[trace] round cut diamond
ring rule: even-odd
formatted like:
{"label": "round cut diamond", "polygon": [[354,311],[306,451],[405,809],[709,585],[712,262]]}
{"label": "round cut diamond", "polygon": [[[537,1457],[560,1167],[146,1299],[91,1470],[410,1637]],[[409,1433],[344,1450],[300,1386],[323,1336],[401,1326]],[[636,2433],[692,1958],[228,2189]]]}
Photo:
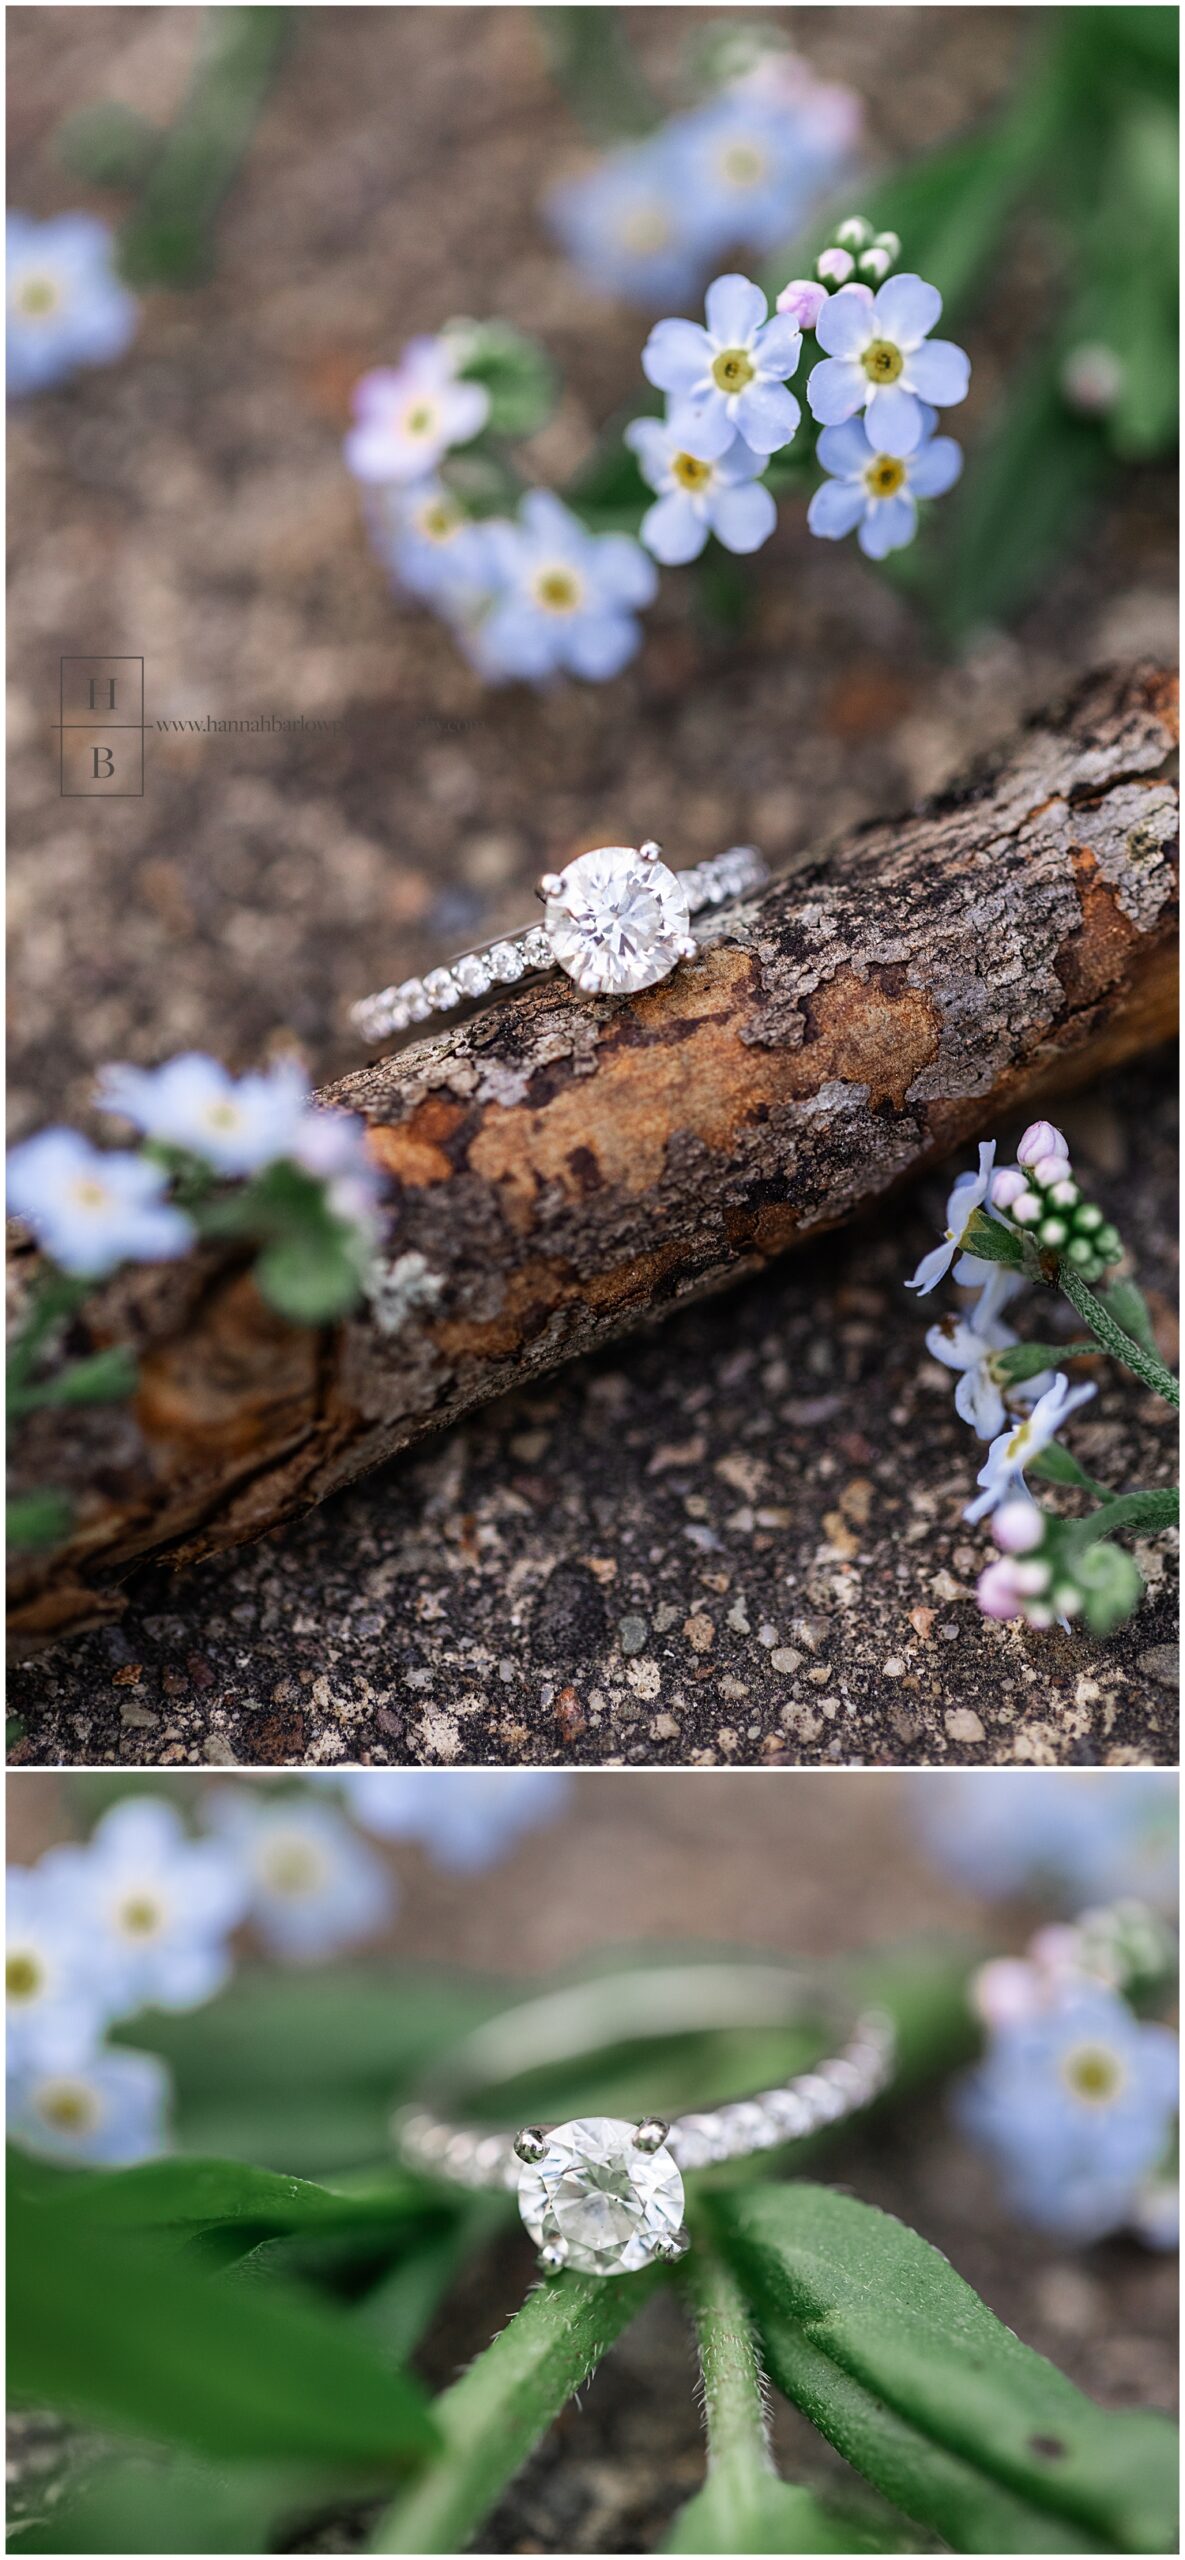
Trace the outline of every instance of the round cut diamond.
{"label": "round cut diamond", "polygon": [[681,2175],[667,2146],[645,2152],[635,2144],[636,2125],[624,2120],[597,2117],[563,2123],[548,2135],[542,2157],[524,2166],[519,2179],[519,2208],[526,2227],[551,2264],[591,2275],[608,2276],[639,2270],[676,2241],[683,2221],[684,2193]]}
{"label": "round cut diamond", "polygon": [[688,938],[689,916],[686,893],[678,877],[658,858],[646,858],[632,847],[607,846],[582,854],[565,867],[558,890],[546,901],[545,922],[555,960],[586,992],[621,994],[640,990],[663,979],[683,954]]}

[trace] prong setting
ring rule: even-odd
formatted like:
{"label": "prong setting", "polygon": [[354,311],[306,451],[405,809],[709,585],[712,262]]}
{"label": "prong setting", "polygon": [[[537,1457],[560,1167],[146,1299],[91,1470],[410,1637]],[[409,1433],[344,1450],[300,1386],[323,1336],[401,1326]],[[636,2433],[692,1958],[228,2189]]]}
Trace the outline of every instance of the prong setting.
{"label": "prong setting", "polygon": [[657,2244],[652,2255],[661,2262],[671,2264],[677,2263],[686,2256],[691,2246],[691,2237],[684,2224],[675,2235]]}
{"label": "prong setting", "polygon": [[548,2147],[548,2136],[542,2128],[535,2126],[524,2127],[514,2138],[513,2148],[518,2158],[526,2164],[535,2164],[542,2158]]}
{"label": "prong setting", "polygon": [[562,2242],[556,2241],[545,2245],[537,2252],[537,2264],[542,2273],[549,2274],[561,2271],[567,2262],[567,2250]]}
{"label": "prong setting", "polygon": [[657,861],[662,858],[662,846],[655,840],[646,840],[638,846],[638,855],[641,860],[648,863]]}
{"label": "prong setting", "polygon": [[564,885],[562,875],[552,872],[541,875],[536,894],[544,901],[558,897],[561,893]]}
{"label": "prong setting", "polygon": [[633,2139],[635,2147],[644,2153],[654,2154],[667,2142],[670,2126],[663,2120],[654,2117],[641,2120],[635,2128]]}

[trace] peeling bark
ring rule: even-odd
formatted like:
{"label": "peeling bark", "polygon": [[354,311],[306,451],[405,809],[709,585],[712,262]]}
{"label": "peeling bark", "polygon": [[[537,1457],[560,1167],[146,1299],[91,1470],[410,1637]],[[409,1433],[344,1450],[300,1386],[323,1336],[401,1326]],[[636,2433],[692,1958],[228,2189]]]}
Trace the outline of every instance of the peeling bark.
{"label": "peeling bark", "polygon": [[760,897],[714,915],[701,929],[701,957],[633,1001],[587,1000],[565,980],[544,982],[337,1085],[328,1098],[364,1114],[393,1191],[392,1241],[376,1305],[323,1334],[293,1331],[264,1308],[240,1259],[205,1251],[183,1265],[126,1273],[99,1294],[76,1329],[76,1348],[127,1342],[140,1360],[140,1389],[130,1409],[34,1416],[20,1433],[15,1487],[54,1483],[75,1501],[75,1528],[55,1553],[11,1559],[10,1631],[25,1650],[119,1612],[119,1579],[142,1560],[182,1565],[272,1529],[456,1415],[842,1221],[1015,1108],[1098,1074],[1176,1028],[1174,686],[1161,670],[1099,675],[951,790],[905,818],[860,829]]}

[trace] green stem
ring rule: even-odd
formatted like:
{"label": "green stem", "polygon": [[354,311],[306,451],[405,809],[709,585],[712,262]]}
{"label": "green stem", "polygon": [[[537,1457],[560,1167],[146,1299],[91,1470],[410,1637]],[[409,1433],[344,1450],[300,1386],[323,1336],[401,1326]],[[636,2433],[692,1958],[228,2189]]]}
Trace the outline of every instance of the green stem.
{"label": "green stem", "polygon": [[41,1352],[54,1329],[76,1312],[94,1284],[89,1280],[68,1274],[49,1266],[33,1285],[24,1324],[14,1340],[9,1356],[7,1372],[8,1405],[10,1418],[25,1410],[30,1399],[26,1391]]}
{"label": "green stem", "polygon": [[768,2444],[764,2381],[756,2341],[741,2288],[727,2264],[713,2252],[701,2230],[696,2231],[694,2246],[680,2269],[681,2282],[689,2300],[696,2331],[702,2379],[710,2477],[718,2477],[732,2504],[743,2508],[756,2478],[775,2474]]}
{"label": "green stem", "polygon": [[192,285],[209,270],[211,226],[246,152],[290,30],[292,12],[284,7],[236,6],[205,11],[198,60],[180,109],[152,164],[140,201],[123,232],[120,263],[127,280],[135,285]]}
{"label": "green stem", "polygon": [[1076,1271],[1063,1258],[1058,1265],[1059,1287],[1103,1348],[1174,1408],[1179,1407],[1180,1393],[1178,1380],[1159,1358],[1131,1337]]}
{"label": "green stem", "polygon": [[1066,1543],[1079,1551],[1119,1530],[1150,1534],[1176,1524],[1179,1518],[1179,1494],[1176,1488],[1167,1487],[1135,1491],[1112,1498],[1086,1518],[1073,1524]]}
{"label": "green stem", "polygon": [[592,141],[610,143],[650,132],[660,120],[660,111],[636,61],[616,7],[539,6],[533,10],[553,79],[579,123]]}
{"label": "green stem", "polygon": [[433,2413],[444,2439],[443,2448],[381,2518],[369,2546],[373,2551],[423,2554],[464,2551],[507,2485],[553,2421],[666,2274],[664,2268],[654,2268],[608,2281],[565,2274],[543,2281],[489,2347],[435,2404]]}

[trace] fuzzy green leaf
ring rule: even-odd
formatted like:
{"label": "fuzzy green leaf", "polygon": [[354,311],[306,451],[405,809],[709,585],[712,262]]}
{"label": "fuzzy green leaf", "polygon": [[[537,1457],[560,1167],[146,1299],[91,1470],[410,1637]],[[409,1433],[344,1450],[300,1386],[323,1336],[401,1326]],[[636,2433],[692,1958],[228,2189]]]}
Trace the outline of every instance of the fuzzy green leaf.
{"label": "fuzzy green leaf", "polygon": [[125,1401],[135,1393],[139,1374],[135,1358],[126,1348],[115,1346],[72,1362],[40,1385],[27,1389],[21,1401],[24,1406],[59,1406],[86,1403],[108,1403]]}
{"label": "fuzzy green leaf", "polygon": [[720,2479],[712,2479],[680,2509],[662,2546],[666,2552],[691,2554],[858,2553],[902,2550],[908,2546],[891,2532],[880,2534],[850,2511],[823,2502],[811,2492],[767,2474],[753,2483],[751,2496],[741,2507]]}
{"label": "fuzzy green leaf", "polygon": [[423,2218],[433,2205],[430,2193],[394,2168],[348,2187],[335,2188],[226,2160],[170,2157],[118,2171],[59,2173],[46,2193],[57,2218],[94,2233],[121,2231],[197,2233],[240,2225],[251,2242],[267,2236],[361,2230],[383,2232]]}
{"label": "fuzzy green leaf", "polygon": [[65,167],[91,185],[130,189],[142,184],[162,144],[161,131],[127,105],[117,101],[104,101],[82,108],[62,122],[55,138],[56,150]]}
{"label": "fuzzy green leaf", "polygon": [[74,1518],[73,1504],[65,1494],[49,1488],[10,1498],[6,1507],[6,1535],[11,1548],[29,1551],[51,1548],[68,1535]]}
{"label": "fuzzy green leaf", "polygon": [[1092,1341],[1063,1344],[1025,1342],[993,1354],[993,1370],[1002,1382],[1016,1383],[1028,1380],[1073,1358],[1098,1357],[1098,1344]]}
{"label": "fuzzy green leaf", "polygon": [[936,2250],[891,2217],[841,2194],[803,2183],[751,2190],[718,2203],[713,2220],[749,2294],[763,2334],[771,2373],[841,2450],[898,2505],[964,2551],[1175,2551],[1176,2437],[1169,2421],[1147,2413],[1105,2413],[1001,2324]]}

